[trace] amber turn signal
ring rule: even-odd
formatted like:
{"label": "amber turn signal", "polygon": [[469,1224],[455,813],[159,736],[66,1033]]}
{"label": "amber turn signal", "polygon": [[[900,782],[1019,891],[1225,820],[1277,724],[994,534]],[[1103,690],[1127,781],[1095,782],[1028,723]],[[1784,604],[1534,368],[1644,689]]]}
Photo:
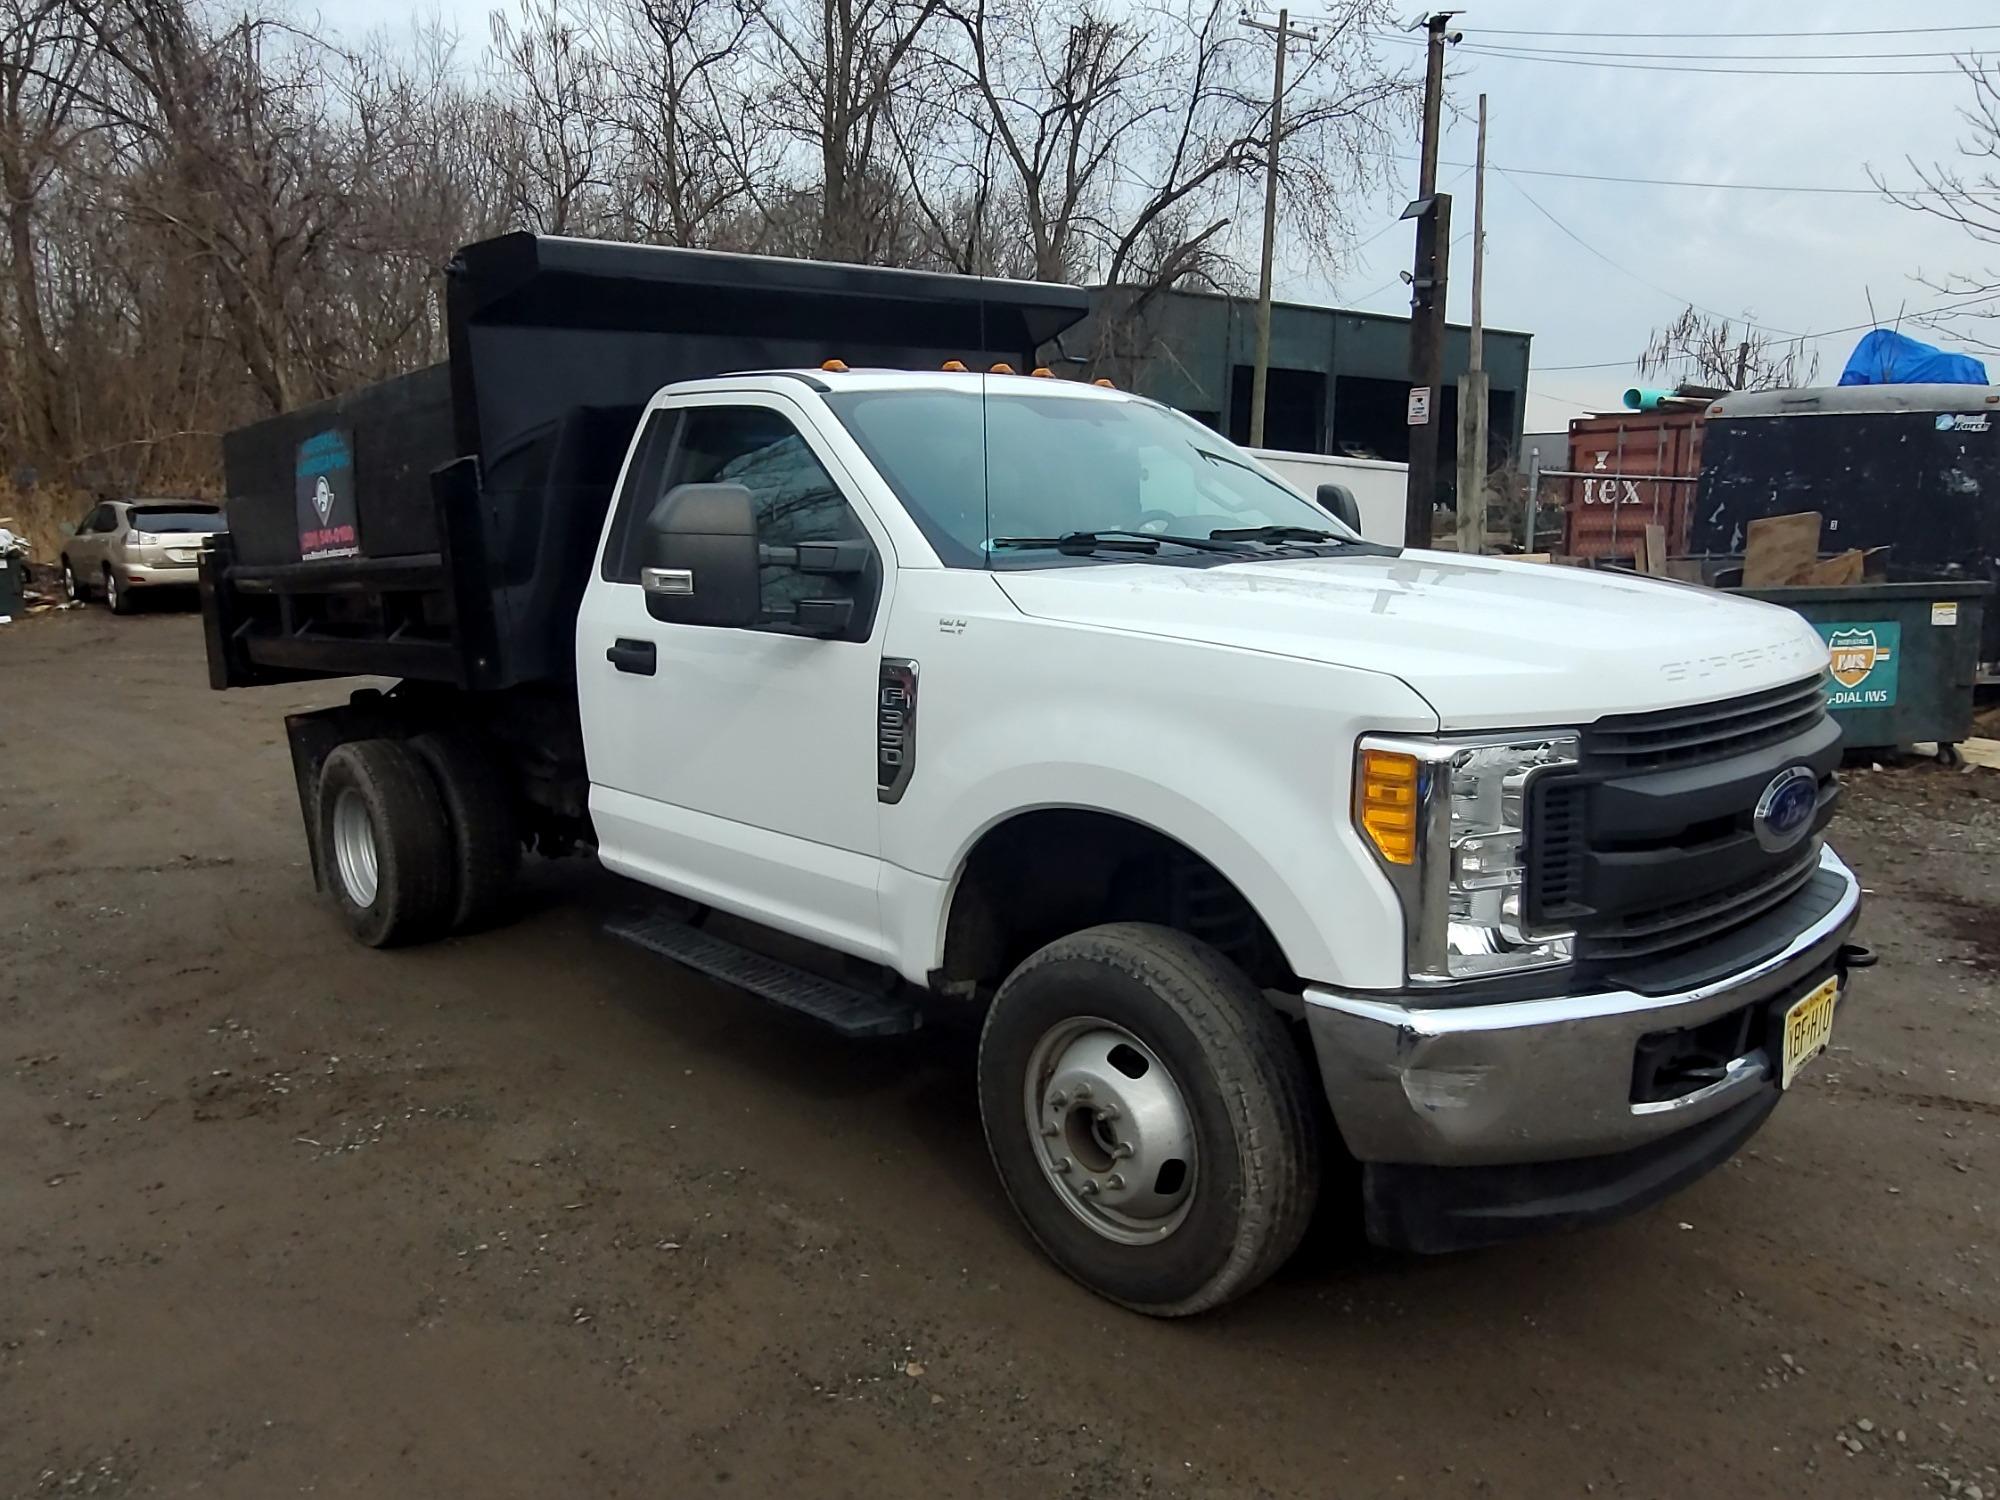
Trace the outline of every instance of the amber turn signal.
{"label": "amber turn signal", "polygon": [[847,372],[849,368],[845,362],[837,358],[831,358],[822,362],[821,369],[828,372],[841,373]]}
{"label": "amber turn signal", "polygon": [[1360,826],[1383,860],[1400,865],[1414,864],[1417,845],[1417,795],[1420,767],[1415,755],[1365,748],[1359,755],[1357,813]]}

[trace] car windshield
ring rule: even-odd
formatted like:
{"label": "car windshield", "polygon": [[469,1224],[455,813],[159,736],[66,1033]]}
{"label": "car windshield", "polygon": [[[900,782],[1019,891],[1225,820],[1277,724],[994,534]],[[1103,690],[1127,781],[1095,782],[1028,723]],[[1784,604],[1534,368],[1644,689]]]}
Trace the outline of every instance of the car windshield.
{"label": "car windshield", "polygon": [[211,509],[134,508],[130,512],[130,523],[133,530],[152,533],[218,533],[228,530],[223,512]]}
{"label": "car windshield", "polygon": [[[1341,523],[1260,469],[1249,456],[1191,418],[1146,400],[906,388],[840,392],[825,399],[909,511],[948,567],[1043,566],[1076,553],[1022,543],[1094,532],[1208,539],[1212,532],[1286,526],[1352,538]],[[1117,549],[1096,555],[1128,561],[1146,552]],[[1257,549],[1241,542],[1226,552],[1254,558]]]}

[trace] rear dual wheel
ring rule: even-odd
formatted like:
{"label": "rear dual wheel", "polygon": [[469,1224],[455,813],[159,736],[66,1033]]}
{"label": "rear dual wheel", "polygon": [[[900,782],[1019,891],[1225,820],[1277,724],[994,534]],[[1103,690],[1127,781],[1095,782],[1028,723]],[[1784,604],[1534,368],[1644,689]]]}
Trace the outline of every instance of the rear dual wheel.
{"label": "rear dual wheel", "polygon": [[329,754],[321,769],[318,796],[318,840],[323,878],[353,935],[368,946],[385,947],[424,941],[491,921],[503,905],[517,870],[520,852],[511,797],[500,772],[469,743],[449,734],[427,734],[408,741],[373,739],[346,742]]}
{"label": "rear dual wheel", "polygon": [[1061,938],[1030,957],[1005,981],[986,1019],[977,1065],[980,1108],[991,1155],[1008,1196],[1034,1239],[1063,1270],[1094,1291],[1137,1311],[1179,1317],[1216,1307],[1253,1289],[1286,1261],[1304,1235],[1319,1192],[1319,1149],[1309,1070],[1280,1016],[1242,971],[1209,946],[1173,929],[1117,923]]}

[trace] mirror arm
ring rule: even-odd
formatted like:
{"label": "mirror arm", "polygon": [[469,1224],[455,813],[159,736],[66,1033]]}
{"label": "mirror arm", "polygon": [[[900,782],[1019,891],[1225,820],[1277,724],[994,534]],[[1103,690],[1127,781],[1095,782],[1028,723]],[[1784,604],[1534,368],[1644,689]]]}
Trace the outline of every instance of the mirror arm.
{"label": "mirror arm", "polygon": [[848,541],[808,541],[795,546],[759,546],[760,564],[764,566],[790,568],[803,573],[829,575],[858,575],[866,570],[872,551],[867,541],[852,540]]}

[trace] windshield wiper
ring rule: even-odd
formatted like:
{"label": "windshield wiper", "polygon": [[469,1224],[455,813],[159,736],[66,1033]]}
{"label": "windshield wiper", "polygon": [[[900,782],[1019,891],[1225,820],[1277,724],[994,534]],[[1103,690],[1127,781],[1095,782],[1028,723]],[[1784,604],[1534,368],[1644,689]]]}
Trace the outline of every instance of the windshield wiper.
{"label": "windshield wiper", "polygon": [[1287,525],[1266,525],[1257,527],[1212,530],[1209,534],[1213,540],[1229,542],[1259,542],[1268,543],[1303,542],[1347,544],[1354,539],[1338,533],[1307,527]]}
{"label": "windshield wiper", "polygon": [[1096,551],[1117,551],[1156,554],[1161,544],[1175,545],[1198,551],[1235,552],[1240,551],[1240,543],[1220,534],[1205,538],[1115,529],[1072,531],[1057,537],[1002,537],[992,539],[990,545],[996,548],[1051,549],[1072,555],[1087,555]]}

